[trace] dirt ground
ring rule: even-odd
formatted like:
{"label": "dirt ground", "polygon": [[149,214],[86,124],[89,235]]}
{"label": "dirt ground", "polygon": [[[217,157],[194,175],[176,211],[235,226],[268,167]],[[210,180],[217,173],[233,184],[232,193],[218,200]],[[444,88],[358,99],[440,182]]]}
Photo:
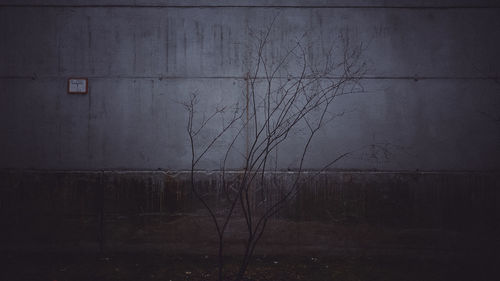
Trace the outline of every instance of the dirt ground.
{"label": "dirt ground", "polygon": [[[166,254],[98,254],[81,253],[81,254],[2,253],[0,280],[24,280],[74,281],[87,280],[163,280],[167,281],[192,280],[216,280],[216,273],[215,258],[208,256],[170,256]],[[282,257],[260,256],[254,258],[247,272],[246,280],[293,280],[343,280],[347,281],[372,280],[499,280],[492,277],[490,271],[479,270],[471,264],[456,262],[436,262],[395,258],[343,258],[291,257]],[[227,257],[229,273],[236,270],[238,262],[237,258]]]}

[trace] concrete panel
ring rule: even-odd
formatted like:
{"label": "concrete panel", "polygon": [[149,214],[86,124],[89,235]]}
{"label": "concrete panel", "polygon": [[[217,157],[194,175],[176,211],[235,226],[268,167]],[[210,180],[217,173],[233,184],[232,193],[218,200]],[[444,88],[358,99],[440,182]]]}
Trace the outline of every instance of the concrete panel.
{"label": "concrete panel", "polygon": [[[66,95],[66,79],[46,79],[30,80],[12,79],[2,81],[1,112],[4,121],[0,126],[5,135],[0,141],[3,152],[0,165],[5,168],[87,169],[100,168],[151,169],[185,169],[189,167],[190,153],[186,129],[187,114],[180,102],[186,100],[190,93],[198,91],[200,98],[200,119],[204,111],[210,112],[219,104],[228,104],[245,101],[242,91],[244,80],[216,79],[90,79],[90,93],[86,95]],[[306,162],[306,168],[320,168],[340,154],[349,151],[354,153],[331,168],[411,170],[415,169],[434,170],[495,170],[500,163],[497,147],[500,136],[497,123],[484,113],[496,114],[500,98],[490,81],[466,80],[432,80],[414,81],[400,80],[396,81],[365,81],[364,86],[373,91],[340,97],[332,107],[332,114],[345,113],[326,125],[313,144]],[[295,168],[298,162],[297,148],[304,143],[304,136],[297,130],[279,150],[280,169]],[[202,169],[219,169],[224,145],[220,142],[201,164]],[[241,168],[244,140],[238,142],[230,163],[232,168]],[[219,121],[208,125],[205,138],[212,136],[221,127]]]}
{"label": "concrete panel", "polygon": [[269,43],[269,55],[276,60],[284,49],[305,32],[304,44],[314,44],[313,55],[321,58],[332,42],[338,41],[336,34],[343,30],[349,30],[353,44],[362,42],[366,49],[362,58],[368,63],[367,77],[480,77],[497,75],[500,56],[496,50],[500,47],[499,36],[500,24],[496,9],[432,10],[329,9],[279,9],[258,8],[252,9],[230,8],[206,9],[200,8],[186,9],[178,8],[168,9],[146,8],[114,8],[5,8],[0,11],[5,40],[2,46],[0,76],[50,76],[59,75],[159,77],[167,76],[180,77],[243,77],[249,68],[249,58],[255,54],[248,33],[248,27],[258,30],[270,23],[275,16],[279,15]]}
{"label": "concrete panel", "polygon": [[424,0],[401,1],[395,0],[310,0],[306,1],[302,0],[203,0],[104,0],[10,0],[6,0],[4,5],[64,5],[68,6],[75,5],[120,5],[141,6],[145,5],[174,6],[206,6],[210,7],[231,6],[237,6],[246,7],[250,6],[283,7],[313,7],[336,6],[368,6],[384,8],[391,7],[463,7],[494,6],[497,4],[495,0],[440,0],[438,1]]}
{"label": "concrete panel", "polygon": [[[44,2],[55,6],[39,7],[38,1],[9,1],[0,8],[0,89],[1,168],[68,169],[165,169],[180,170],[189,168],[190,157],[185,130],[186,115],[180,104],[191,92],[200,92],[202,109],[211,109],[219,103],[243,102],[244,76],[251,67],[255,51],[249,31],[264,28],[276,17],[265,56],[275,64],[294,40],[304,34],[304,44],[309,46],[307,55],[313,61],[321,63],[330,43],[339,43],[338,32],[347,31],[353,44],[363,42],[365,50],[361,59],[368,64],[362,82],[365,93],[341,97],[334,106],[333,113],[345,113],[329,125],[316,139],[306,163],[308,169],[319,168],[342,152],[353,151],[352,155],[331,168],[341,169],[440,170],[495,170],[500,167],[498,118],[499,94],[498,74],[500,70],[500,20],[497,9],[457,7],[474,4],[470,1],[413,2],[418,8],[395,8],[396,3],[381,1],[357,1],[350,7],[332,7],[327,5],[348,5],[341,1],[314,1],[301,8],[306,2],[296,1],[286,6],[283,1],[255,4],[234,4],[230,1],[216,1],[213,7],[173,7],[177,5],[208,5],[203,0],[183,3],[176,1],[141,1],[138,8],[125,1],[121,7],[112,1],[99,3],[90,1],[70,1],[59,7],[60,1]],[[298,161],[295,153],[303,138],[298,131],[280,150],[279,169],[295,169]],[[66,95],[66,79],[72,76],[89,77],[90,93],[83,96]],[[219,169],[222,145],[218,144],[217,149],[199,164],[201,169]],[[241,168],[241,154],[245,149],[241,140],[231,158],[231,168]],[[209,125],[206,137],[216,132],[218,124]],[[291,64],[287,70],[296,74],[296,65]],[[491,5],[489,1],[481,1],[476,5]],[[446,5],[456,5],[456,9],[444,9]],[[71,7],[76,4],[89,5],[84,7]],[[31,3],[36,6],[14,6]],[[385,4],[388,8],[374,7]]]}
{"label": "concrete panel", "polygon": [[[367,89],[373,89],[373,92],[343,96],[334,107],[334,112],[346,112],[343,116],[329,124],[313,144],[308,163],[317,168],[334,159],[340,154],[352,150],[353,154],[334,166],[338,168],[384,169],[407,170],[419,169],[430,170],[493,170],[498,168],[500,163],[496,158],[497,148],[500,138],[498,130],[498,123],[484,113],[495,113],[500,102],[498,90],[490,89],[491,83],[484,83],[480,81],[457,81],[428,80],[424,81],[388,81],[365,84]],[[293,152],[293,144],[288,149]]]}

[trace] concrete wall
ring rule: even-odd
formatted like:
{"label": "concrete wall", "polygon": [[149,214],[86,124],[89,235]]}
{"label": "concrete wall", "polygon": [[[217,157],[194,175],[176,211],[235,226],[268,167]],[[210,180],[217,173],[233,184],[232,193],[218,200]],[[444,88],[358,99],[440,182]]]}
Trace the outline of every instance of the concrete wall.
{"label": "concrete wall", "polygon": [[[358,151],[331,168],[359,170],[355,172],[329,172],[311,181],[270,225],[258,253],[341,254],[356,252],[386,253],[401,252],[431,256],[455,254],[486,259],[497,255],[499,230],[500,104],[500,6],[494,1],[481,0],[401,1],[364,0],[348,1],[276,1],[58,0],[5,0],[0,3],[0,230],[0,250],[9,249],[143,249],[204,253],[214,250],[215,234],[203,208],[192,196],[184,170],[189,166],[190,154],[185,126],[188,117],[179,102],[198,90],[202,107],[209,110],[218,103],[242,102],[246,76],[255,53],[249,31],[267,27],[276,18],[266,56],[275,61],[295,37],[307,32],[303,44],[312,44],[308,56],[321,61],[326,45],[338,42],[338,32],[347,30],[353,44],[363,42],[366,73],[361,77],[362,93],[343,96],[334,103],[333,112],[346,112],[319,133],[305,167],[314,170],[345,151]],[[280,169],[293,168],[297,162],[296,147],[303,139],[296,133],[280,150]],[[218,205],[219,174],[199,172],[196,185],[213,197],[210,202]],[[241,218],[236,217],[228,233],[228,249],[237,253],[245,233]],[[66,87],[68,77],[88,77],[90,86],[88,95],[68,95]],[[199,165],[201,169],[218,169],[221,146]],[[278,178],[286,182],[294,172],[279,172]],[[232,157],[232,168],[241,167],[241,156]],[[236,145],[244,152],[243,142]]]}
{"label": "concrete wall", "polygon": [[[494,1],[417,1],[403,4],[399,1],[148,1],[64,1],[6,0],[0,6],[0,169],[131,169],[148,170],[155,169],[182,170],[187,168],[190,156],[184,126],[187,116],[177,101],[183,100],[193,91],[198,91],[207,101],[207,109],[216,102],[240,100],[252,52],[249,28],[258,29],[266,26],[278,15],[270,43],[271,56],[278,56],[291,37],[309,31],[306,41],[320,45],[337,40],[336,33],[348,28],[354,42],[363,42],[366,48],[362,58],[367,62],[367,72],[361,81],[366,92],[341,98],[333,109],[347,112],[343,117],[328,125],[317,139],[307,163],[307,168],[316,168],[343,152],[363,148],[359,153],[339,163],[335,168],[397,170],[497,170],[500,165],[500,129],[497,121],[500,99],[498,77],[500,69],[500,9]],[[67,77],[89,77],[90,92],[86,96],[66,94]],[[201,168],[217,169],[219,163],[215,156],[202,163]],[[373,143],[384,145],[390,152],[388,156],[369,149]],[[292,156],[295,145],[293,141],[280,152]],[[285,169],[298,159],[287,157],[280,168]]]}

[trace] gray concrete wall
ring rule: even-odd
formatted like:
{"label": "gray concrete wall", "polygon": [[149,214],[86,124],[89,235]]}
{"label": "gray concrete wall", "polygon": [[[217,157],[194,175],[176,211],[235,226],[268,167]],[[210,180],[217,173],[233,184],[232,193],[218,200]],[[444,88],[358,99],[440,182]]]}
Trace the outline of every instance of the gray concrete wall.
{"label": "gray concrete wall", "polygon": [[[344,151],[363,149],[332,168],[398,170],[497,170],[500,165],[500,128],[497,119],[500,102],[500,84],[497,76],[500,71],[500,10],[495,1],[416,1],[404,4],[399,1],[148,1],[37,1],[6,0],[0,6],[0,168],[27,169],[157,169],[182,170],[188,168],[190,155],[185,130],[186,114],[176,101],[183,100],[193,91],[198,91],[207,101],[207,109],[217,101],[238,101],[245,86],[244,78],[252,52],[248,27],[258,29],[266,26],[278,15],[269,47],[277,55],[294,35],[309,31],[309,42],[334,42],[338,31],[348,28],[354,41],[365,43],[363,58],[367,63],[367,72],[361,81],[366,92],[341,98],[334,109],[347,112],[343,117],[328,125],[316,140],[306,168],[316,168]],[[90,92],[86,95],[67,95],[66,90],[67,77],[89,77]],[[293,152],[296,143],[292,142],[280,151],[284,156],[283,169],[296,162]],[[219,160],[215,156],[202,163],[201,168],[217,169]],[[389,155],[369,149],[371,144],[381,144],[389,150]],[[236,158],[234,168],[239,166]]]}
{"label": "gray concrete wall", "polygon": [[[346,113],[320,131],[306,162],[306,169],[316,169],[345,151],[357,151],[331,168],[362,171],[331,171],[311,180],[267,228],[258,253],[315,255],[408,253],[415,256],[462,255],[471,259],[495,257],[498,249],[500,138],[499,110],[500,102],[500,7],[495,1],[479,0],[403,1],[371,0],[262,1],[72,0],[5,0],[0,3],[0,230],[0,250],[38,249],[61,250],[153,250],[204,253],[214,251],[215,234],[203,208],[192,195],[185,169],[189,168],[190,154],[185,126],[188,116],[179,103],[196,90],[200,95],[202,108],[209,110],[218,103],[241,102],[246,84],[244,78],[255,54],[249,30],[265,28],[276,17],[266,56],[276,61],[294,38],[306,32],[303,44],[312,44],[308,56],[320,61],[328,44],[338,42],[338,32],[348,30],[352,44],[363,42],[366,71],[361,80],[364,92],[337,98],[332,111]],[[206,192],[211,202],[219,207],[220,173],[198,173],[195,185]],[[280,169],[294,168],[297,162],[296,148],[304,138],[295,132],[280,150]],[[246,230],[240,217],[236,216],[228,233],[228,250],[237,254]],[[90,86],[88,95],[68,95],[66,85],[68,77],[88,77]],[[201,164],[200,169],[218,169],[222,146],[218,146]],[[276,177],[286,183],[296,175],[292,172],[277,172]],[[241,155],[231,157],[231,168],[241,167]],[[237,149],[244,151],[244,142],[237,142]]]}

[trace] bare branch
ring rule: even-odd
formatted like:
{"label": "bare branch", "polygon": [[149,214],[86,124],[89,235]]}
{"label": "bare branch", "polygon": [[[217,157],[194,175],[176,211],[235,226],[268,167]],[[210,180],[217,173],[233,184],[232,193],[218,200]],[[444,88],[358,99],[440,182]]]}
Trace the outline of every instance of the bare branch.
{"label": "bare branch", "polygon": [[[322,64],[317,64],[307,56],[312,44],[303,44],[304,35],[299,39],[278,59],[268,59],[268,46],[276,19],[276,16],[269,26],[261,32],[255,32],[249,28],[251,37],[256,41],[253,65],[246,75],[245,110],[240,110],[238,105],[224,105],[217,107],[207,115],[196,110],[199,101],[196,93],[192,94],[190,100],[183,103],[187,113],[187,129],[191,150],[191,185],[193,192],[208,212],[216,228],[219,239],[219,281],[223,276],[223,268],[222,254],[226,230],[237,209],[245,220],[247,234],[242,263],[235,280],[241,279],[258,242],[263,234],[269,219],[279,212],[299,191],[306,181],[303,170],[314,139],[325,124],[345,113],[330,114],[331,106],[338,97],[345,95],[363,91],[359,77],[363,74],[364,64],[360,62],[363,44],[352,46],[347,32],[342,32],[339,37],[343,48],[338,50],[332,46],[326,49]],[[214,145],[229,135],[229,139],[220,154],[221,184],[226,204],[222,212],[217,212],[197,190],[194,173],[201,160],[220,148]],[[304,135],[304,143],[297,147],[298,166],[295,172],[293,182],[286,187],[275,181],[267,179],[270,163],[274,157],[276,170],[278,166],[278,150],[296,131]],[[226,173],[228,162],[235,149],[235,144],[246,132],[246,154],[242,156],[242,164],[241,173],[235,178],[229,178]],[[270,192],[270,187],[285,190],[272,205],[261,204],[262,209],[256,209],[255,196],[257,190]],[[337,162],[355,152],[351,151],[341,154],[314,173],[308,173],[307,179],[320,174]],[[221,121],[219,130],[210,137],[202,137],[202,132],[210,126],[218,116]],[[286,72],[286,78],[277,76]],[[340,55],[337,61],[333,55]],[[202,114],[200,120],[195,117]]]}

